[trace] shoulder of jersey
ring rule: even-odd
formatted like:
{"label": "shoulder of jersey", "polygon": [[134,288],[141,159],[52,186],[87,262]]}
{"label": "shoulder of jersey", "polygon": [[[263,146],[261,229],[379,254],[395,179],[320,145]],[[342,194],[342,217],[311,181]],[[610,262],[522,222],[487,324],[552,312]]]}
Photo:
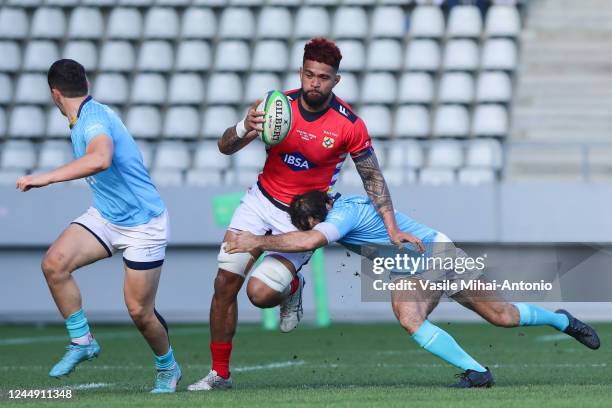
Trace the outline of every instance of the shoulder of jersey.
{"label": "shoulder of jersey", "polygon": [[286,91],[285,91],[282,93],[286,95],[290,102],[298,98],[300,91],[300,89],[294,89]]}
{"label": "shoulder of jersey", "polygon": [[339,114],[354,124],[359,118],[353,111],[349,104],[348,104],[336,95],[334,95],[330,102],[330,107],[334,110]]}

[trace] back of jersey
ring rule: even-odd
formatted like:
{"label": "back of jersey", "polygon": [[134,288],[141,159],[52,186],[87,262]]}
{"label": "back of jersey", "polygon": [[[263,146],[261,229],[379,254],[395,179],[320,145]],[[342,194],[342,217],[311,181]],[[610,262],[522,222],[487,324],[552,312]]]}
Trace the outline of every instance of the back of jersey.
{"label": "back of jersey", "polygon": [[77,159],[86,154],[87,146],[92,139],[102,134],[109,136],[113,143],[113,153],[112,164],[108,169],[87,178],[89,184],[93,192],[93,206],[111,223],[122,226],[135,226],[144,224],[160,214],[165,210],[165,206],[144,165],[142,155],[135,141],[118,116],[107,106],[94,101],[90,97],[83,102],[79,113],[77,121],[72,129],[71,136],[74,155]]}

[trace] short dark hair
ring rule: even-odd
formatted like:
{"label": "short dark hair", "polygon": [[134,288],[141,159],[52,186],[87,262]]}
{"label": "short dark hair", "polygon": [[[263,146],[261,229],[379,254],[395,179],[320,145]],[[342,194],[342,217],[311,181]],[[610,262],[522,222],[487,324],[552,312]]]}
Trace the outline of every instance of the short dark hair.
{"label": "short dark hair", "polygon": [[315,190],[303,194],[295,196],[290,204],[289,213],[292,222],[295,227],[302,231],[311,229],[309,222],[309,218],[311,217],[321,222],[325,220],[328,212],[326,205],[330,199],[327,193]]}
{"label": "short dark hair", "polygon": [[304,50],[303,62],[310,60],[326,64],[332,66],[337,71],[338,71],[342,55],[339,49],[335,43],[323,37],[316,37],[311,40],[305,45]]}
{"label": "short dark hair", "polygon": [[71,98],[84,96],[88,94],[88,85],[86,73],[84,67],[79,63],[71,59],[60,59],[52,64],[48,71],[48,83],[50,88],[56,89],[65,97]]}

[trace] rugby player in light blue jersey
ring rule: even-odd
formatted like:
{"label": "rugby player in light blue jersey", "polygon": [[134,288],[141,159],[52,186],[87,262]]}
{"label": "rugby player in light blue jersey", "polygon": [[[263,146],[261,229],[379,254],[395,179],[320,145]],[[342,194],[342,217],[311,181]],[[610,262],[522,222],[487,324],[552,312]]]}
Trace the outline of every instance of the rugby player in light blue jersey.
{"label": "rugby player in light blue jersey", "polygon": [[[227,242],[225,250],[229,253],[263,250],[288,252],[297,251],[310,251],[333,242],[338,242],[354,252],[360,253],[361,246],[377,244],[391,245],[382,220],[367,197],[355,196],[341,197],[333,200],[324,192],[312,191],[293,198],[289,212],[293,223],[300,231],[276,235],[259,236],[240,231]],[[489,387],[495,384],[490,370],[480,364],[458,345],[452,336],[429,321],[428,317],[438,303],[443,291],[423,290],[416,281],[413,290],[393,290],[391,296],[393,310],[400,324],[420,346],[437,356],[463,370],[459,382],[450,386],[458,388]],[[502,327],[533,326],[548,325],[571,336],[591,349],[599,348],[600,342],[595,330],[563,310],[552,312],[535,305],[524,303],[509,303],[504,301],[493,291],[465,290],[445,290],[447,294],[463,306],[474,311],[490,323]],[[434,256],[452,250],[453,256],[465,258],[466,254],[454,246],[448,237],[438,231],[417,222],[402,213],[396,212],[397,226],[410,238],[406,240],[416,246],[419,252],[425,251]],[[458,276],[453,272],[444,274],[444,279],[481,279],[481,272]],[[413,281],[427,275],[432,271],[424,271],[408,278],[399,274],[391,274],[392,280]]]}
{"label": "rugby player in light blue jersey", "polygon": [[19,177],[16,187],[24,192],[34,188],[85,177],[93,193],[93,204],[85,213],[70,224],[48,250],[42,262],[42,269],[54,300],[64,319],[71,341],[64,356],[51,370],[49,375],[58,378],[70,374],[80,362],[98,357],[100,347],[90,331],[87,319],[83,310],[80,291],[71,273],[79,268],[110,256],[116,251],[122,250],[125,270],[124,297],[130,316],[154,352],[157,375],[153,393],[174,392],[182,372],[175,360],[169,341],[167,325],[155,309],[155,299],[169,235],[169,222],[166,208],[143,163],[142,156],[134,140],[117,115],[108,107],[95,101],[88,94],[88,83],[84,67],[74,60],[64,59],[54,62],[48,72],[48,81],[53,101],[70,124],[74,161],[45,173]]}

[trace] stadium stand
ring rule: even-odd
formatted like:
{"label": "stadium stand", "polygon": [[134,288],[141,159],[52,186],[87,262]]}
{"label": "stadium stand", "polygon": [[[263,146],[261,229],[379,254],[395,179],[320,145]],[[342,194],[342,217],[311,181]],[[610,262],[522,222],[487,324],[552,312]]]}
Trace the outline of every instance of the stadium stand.
{"label": "stadium stand", "polygon": [[[36,3],[12,1],[0,7],[0,121],[0,153],[5,157],[29,151],[34,159],[24,169],[47,168],[65,159],[62,145],[45,139],[61,139],[68,135],[67,125],[50,100],[44,74],[52,61],[64,56],[80,61],[88,71],[94,97],[116,109],[145,151],[143,155],[159,184],[203,186],[246,182],[263,164],[264,146],[256,143],[232,159],[219,155],[213,140],[242,116],[248,106],[270,89],[299,87],[298,72],[306,39],[323,34],[336,40],[344,56],[341,66],[342,79],[335,91],[365,120],[390,184],[417,182],[434,185],[457,182],[475,184],[495,182],[502,175],[505,141],[509,134],[522,24],[519,9],[510,5],[491,5],[484,15],[478,7],[469,4],[452,7],[417,4],[413,1],[377,0],[243,0],[230,2],[209,0],[48,0]],[[361,183],[348,161],[341,180],[351,183]],[[14,148],[13,138],[28,143],[27,148]]]}

